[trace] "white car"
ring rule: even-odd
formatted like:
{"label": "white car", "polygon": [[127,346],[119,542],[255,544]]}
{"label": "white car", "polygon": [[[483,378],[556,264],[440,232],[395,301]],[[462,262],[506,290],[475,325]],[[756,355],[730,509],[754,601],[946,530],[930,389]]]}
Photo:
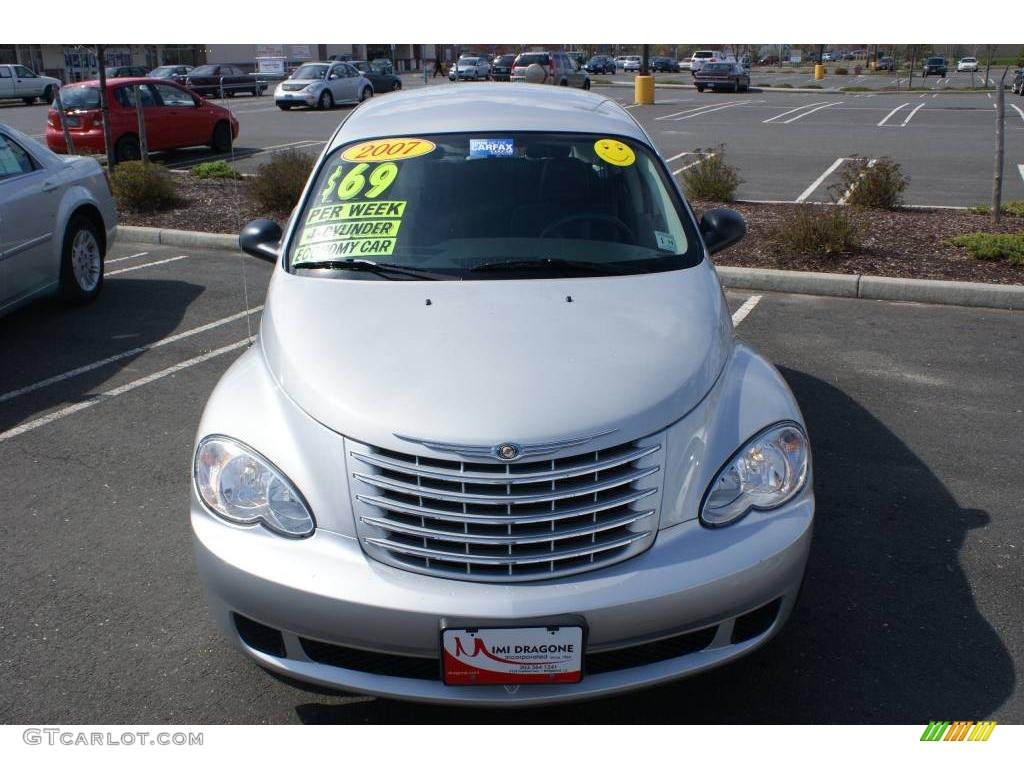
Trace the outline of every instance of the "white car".
{"label": "white car", "polygon": [[37,74],[23,65],[17,64],[0,64],[0,99],[21,99],[28,105],[34,104],[37,99],[41,98],[47,103],[52,103],[55,94],[62,84],[59,79]]}
{"label": "white car", "polygon": [[976,57],[964,57],[958,61],[957,68],[957,72],[978,72],[978,61]]}
{"label": "white car", "polygon": [[110,187],[104,172],[95,159],[81,156],[61,157],[21,132],[0,123],[0,316],[44,294],[59,292],[69,303],[84,303],[95,299],[102,287],[105,254],[115,235],[116,211]]}
{"label": "white car", "polygon": [[274,95],[276,105],[283,110],[288,110],[293,106],[306,106],[323,110],[330,109],[340,103],[359,103],[373,96],[374,91],[370,80],[349,62],[324,62],[303,64],[289,78],[278,85]]}
{"label": "white car", "polygon": [[460,80],[488,80],[490,77],[490,65],[484,57],[466,57],[464,56],[459,58],[456,65],[451,68],[449,74],[449,79],[453,81]]}
{"label": "white car", "polygon": [[629,71],[638,72],[641,66],[641,58],[638,56],[629,56],[623,66],[623,70],[629,72]]}
{"label": "white car", "polygon": [[733,57],[727,57],[722,51],[714,50],[698,50],[693,53],[690,62],[690,67],[691,71],[696,72],[700,70],[700,68],[706,64],[729,61],[734,61]]}

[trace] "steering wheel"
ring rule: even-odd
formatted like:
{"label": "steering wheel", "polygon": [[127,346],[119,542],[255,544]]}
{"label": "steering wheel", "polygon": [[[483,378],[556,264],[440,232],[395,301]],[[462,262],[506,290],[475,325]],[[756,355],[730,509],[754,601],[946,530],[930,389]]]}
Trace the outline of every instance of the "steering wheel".
{"label": "steering wheel", "polygon": [[552,232],[569,223],[584,220],[599,220],[612,224],[621,232],[627,235],[626,243],[636,243],[635,235],[632,229],[623,221],[619,218],[611,214],[596,212],[578,213],[565,216],[548,225],[540,232],[539,237],[542,238],[546,237]]}

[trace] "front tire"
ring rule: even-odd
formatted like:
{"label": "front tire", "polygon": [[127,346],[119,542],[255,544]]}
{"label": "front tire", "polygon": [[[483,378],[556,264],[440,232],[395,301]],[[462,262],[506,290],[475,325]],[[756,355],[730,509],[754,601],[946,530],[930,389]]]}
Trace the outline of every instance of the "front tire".
{"label": "front tire", "polygon": [[30,106],[35,104],[36,98],[34,97],[25,97],[22,99],[25,104]]}
{"label": "front tire", "polygon": [[216,154],[225,154],[230,152],[232,143],[231,129],[226,122],[218,122],[214,128],[210,145]]}
{"label": "front tire", "polygon": [[400,91],[402,88],[402,84],[401,80],[397,80],[393,85],[392,91]]}
{"label": "front tire", "polygon": [[82,214],[73,214],[65,231],[62,252],[60,283],[60,293],[63,300],[71,304],[83,304],[93,301],[98,295],[102,287],[105,255],[102,236],[93,220]]}
{"label": "front tire", "polygon": [[290,110],[293,104],[281,103],[277,105],[281,110],[286,111]]}
{"label": "front tire", "polygon": [[587,78],[584,82],[583,86],[583,90],[589,91],[591,88],[591,81]]}
{"label": "front tire", "polygon": [[703,93],[705,89],[705,85],[697,85],[696,88],[699,93]]}
{"label": "front tire", "polygon": [[317,103],[317,108],[322,111],[328,110],[333,108],[334,104],[333,96],[330,91],[325,90],[321,94]]}
{"label": "front tire", "polygon": [[360,103],[363,102],[372,97],[373,94],[371,89],[365,86],[361,93],[360,98]]}

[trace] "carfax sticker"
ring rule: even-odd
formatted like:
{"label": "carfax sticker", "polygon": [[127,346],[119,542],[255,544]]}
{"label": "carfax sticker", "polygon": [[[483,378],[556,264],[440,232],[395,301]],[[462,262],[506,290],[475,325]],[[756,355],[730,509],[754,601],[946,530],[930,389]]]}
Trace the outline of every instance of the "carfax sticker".
{"label": "carfax sticker", "polygon": [[514,140],[511,138],[498,138],[496,139],[470,139],[470,157],[512,157],[514,153]]}
{"label": "carfax sticker", "polygon": [[676,245],[674,237],[671,234],[658,231],[655,231],[655,234],[658,248],[662,250],[674,252],[676,251]]}
{"label": "carfax sticker", "polygon": [[373,162],[408,159],[430,153],[437,147],[434,143],[424,139],[412,138],[394,138],[362,142],[346,149],[341,155],[342,159],[351,162]]}
{"label": "carfax sticker", "polygon": [[609,138],[602,138],[595,142],[594,147],[595,152],[599,158],[612,165],[623,167],[632,165],[635,161],[635,153],[630,147],[620,141]]}

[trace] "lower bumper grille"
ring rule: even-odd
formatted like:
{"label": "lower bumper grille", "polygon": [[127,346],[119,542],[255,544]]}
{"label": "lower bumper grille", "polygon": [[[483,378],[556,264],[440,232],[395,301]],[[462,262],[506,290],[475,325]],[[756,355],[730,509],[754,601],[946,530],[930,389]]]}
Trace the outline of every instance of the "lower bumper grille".
{"label": "lower bumper grille", "polygon": [[371,557],[405,569],[464,580],[506,582],[553,578],[602,567],[638,554],[653,544],[659,518],[662,444],[655,437],[577,455],[522,463],[475,462],[443,460],[385,450],[346,441],[358,533],[364,549]]}

